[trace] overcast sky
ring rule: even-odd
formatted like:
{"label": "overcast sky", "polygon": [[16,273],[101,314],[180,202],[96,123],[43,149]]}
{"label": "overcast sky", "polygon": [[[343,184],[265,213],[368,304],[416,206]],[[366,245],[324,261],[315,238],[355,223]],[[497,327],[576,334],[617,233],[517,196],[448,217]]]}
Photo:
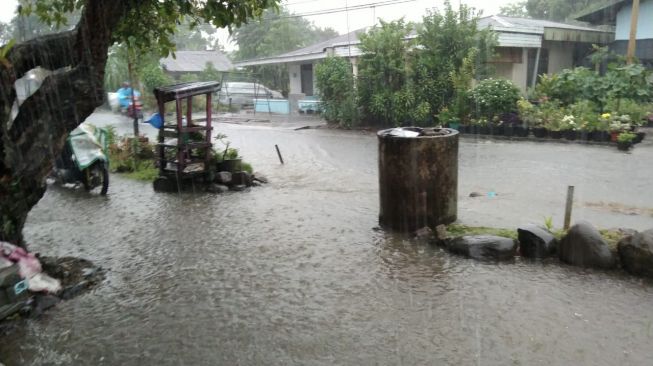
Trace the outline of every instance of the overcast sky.
{"label": "overcast sky", "polygon": [[[408,21],[419,21],[426,12],[426,9],[443,6],[445,0],[417,0],[402,3],[383,6],[366,7],[361,9],[305,17],[320,27],[330,27],[342,34],[349,30],[353,30],[373,25],[377,19],[394,20],[404,17]],[[363,6],[369,4],[388,2],[388,0],[282,0],[291,11],[297,14],[350,7]],[[517,0],[462,0],[461,2],[483,11],[483,15],[491,15],[499,13],[499,7]],[[13,18],[18,0],[0,0],[0,21],[7,22]],[[221,31],[220,36],[221,43],[229,50],[234,47],[228,43],[228,35],[227,31]],[[453,5],[457,6],[459,0],[452,0]],[[398,2],[403,0],[393,0]]]}

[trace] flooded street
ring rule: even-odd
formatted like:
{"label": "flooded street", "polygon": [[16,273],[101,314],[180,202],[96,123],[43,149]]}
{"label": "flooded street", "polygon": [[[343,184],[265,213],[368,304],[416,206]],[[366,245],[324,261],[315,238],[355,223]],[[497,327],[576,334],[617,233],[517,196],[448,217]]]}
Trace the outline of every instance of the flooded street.
{"label": "flooded street", "polygon": [[[254,126],[221,124],[218,128],[253,166],[268,177],[271,183],[242,193],[213,194],[155,194],[151,185],[112,175],[108,197],[98,197],[53,185],[31,213],[24,232],[31,249],[48,255],[85,257],[107,269],[107,281],[88,294],[59,304],[38,320],[27,320],[0,344],[0,360],[9,365],[358,365],[645,365],[653,359],[653,284],[616,272],[584,270],[554,262],[485,264],[455,256],[437,248],[378,230],[377,136],[369,133],[318,129],[299,130],[261,124]],[[576,186],[575,219],[585,218],[600,227],[628,227],[640,230],[653,227],[652,146],[637,146],[630,155],[609,147],[484,140],[464,137],[460,143],[459,220],[463,224],[510,227],[530,222],[542,224],[545,216],[553,216],[555,226],[561,226],[567,185]],[[273,146],[278,143],[286,164],[280,165]],[[483,193],[484,197],[469,198],[472,191]]]}

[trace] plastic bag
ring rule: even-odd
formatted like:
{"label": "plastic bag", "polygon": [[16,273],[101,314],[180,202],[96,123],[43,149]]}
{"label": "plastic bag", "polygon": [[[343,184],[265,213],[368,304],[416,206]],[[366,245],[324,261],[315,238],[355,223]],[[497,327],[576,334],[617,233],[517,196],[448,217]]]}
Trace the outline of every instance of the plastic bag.
{"label": "plastic bag", "polygon": [[160,115],[159,113],[154,113],[146,122],[158,129],[161,129],[163,126],[163,120]]}
{"label": "plastic bag", "polygon": [[23,278],[27,278],[29,279],[38,274],[42,272],[42,268],[40,263],[36,257],[32,253],[28,253],[28,254],[22,257],[18,261],[19,271],[19,275]]}
{"label": "plastic bag", "polygon": [[33,292],[39,292],[44,291],[48,293],[58,293],[62,289],[60,281],[49,276],[43,273],[39,273],[31,277],[28,281],[28,289]]}

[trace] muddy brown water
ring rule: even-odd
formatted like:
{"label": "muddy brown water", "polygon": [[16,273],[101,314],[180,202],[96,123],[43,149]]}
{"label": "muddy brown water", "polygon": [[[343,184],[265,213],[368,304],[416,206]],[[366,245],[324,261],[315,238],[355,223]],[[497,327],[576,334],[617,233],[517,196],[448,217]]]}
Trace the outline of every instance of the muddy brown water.
{"label": "muddy brown water", "polygon": [[[39,319],[25,321],[0,341],[0,361],[7,365],[417,365],[646,365],[653,359],[653,284],[616,272],[582,270],[553,262],[488,264],[457,257],[436,248],[377,229],[378,199],[375,135],[318,130],[291,131],[261,127],[228,126],[227,134],[243,155],[268,176],[272,183],[246,192],[221,195],[155,194],[149,185],[113,175],[108,197],[95,197],[54,185],[30,215],[25,232],[32,249],[51,255],[85,257],[108,269],[106,281],[92,292],[60,304]],[[530,221],[541,223],[548,214],[560,222],[566,184],[576,184],[579,202],[619,202],[627,206],[653,207],[652,196],[645,190],[652,173],[644,170],[652,152],[644,148],[629,155],[601,147],[461,140],[459,221],[472,224],[511,226]],[[576,215],[605,226],[653,227],[651,216],[624,214],[578,205]],[[486,192],[496,190],[497,198],[467,198],[470,191]],[[273,144],[279,144],[287,165],[279,166]]]}

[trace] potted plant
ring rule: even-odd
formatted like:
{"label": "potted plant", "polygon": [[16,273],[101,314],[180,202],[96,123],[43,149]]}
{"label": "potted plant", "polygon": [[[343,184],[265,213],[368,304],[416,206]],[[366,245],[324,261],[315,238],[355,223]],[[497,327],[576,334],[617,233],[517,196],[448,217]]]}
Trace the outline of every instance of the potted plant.
{"label": "potted plant", "polygon": [[455,117],[454,113],[450,111],[446,106],[440,110],[440,112],[437,116],[438,120],[442,126],[446,126],[446,127],[454,129],[459,130],[460,126],[459,120]]}
{"label": "potted plant", "polygon": [[217,162],[217,171],[221,171],[236,172],[242,170],[242,159],[239,155],[238,149],[229,147],[230,142],[226,140],[227,135],[220,133],[216,135],[215,139],[222,143],[225,147],[224,150],[215,152],[214,156]]}
{"label": "potted plant", "polygon": [[492,119],[492,121],[488,124],[490,129],[490,134],[493,135],[504,135],[504,124],[502,120],[497,116],[495,115]]}
{"label": "potted plant", "polygon": [[490,134],[490,128],[489,128],[487,119],[486,119],[482,117],[477,120],[473,121],[473,126],[475,126],[475,133],[479,134],[486,135]]}
{"label": "potted plant", "polygon": [[612,142],[617,142],[618,136],[623,132],[629,131],[631,129],[630,118],[628,115],[621,115],[613,119],[610,125],[610,129],[611,139]]}
{"label": "potted plant", "polygon": [[634,140],[636,136],[634,133],[628,132],[623,132],[618,135],[617,140],[617,146],[619,150],[626,151],[630,149],[633,145],[633,140]]}
{"label": "potted plant", "polygon": [[572,141],[577,139],[578,135],[577,131],[578,127],[575,121],[575,117],[572,115],[566,115],[562,118],[561,125],[561,129],[565,138]]}

